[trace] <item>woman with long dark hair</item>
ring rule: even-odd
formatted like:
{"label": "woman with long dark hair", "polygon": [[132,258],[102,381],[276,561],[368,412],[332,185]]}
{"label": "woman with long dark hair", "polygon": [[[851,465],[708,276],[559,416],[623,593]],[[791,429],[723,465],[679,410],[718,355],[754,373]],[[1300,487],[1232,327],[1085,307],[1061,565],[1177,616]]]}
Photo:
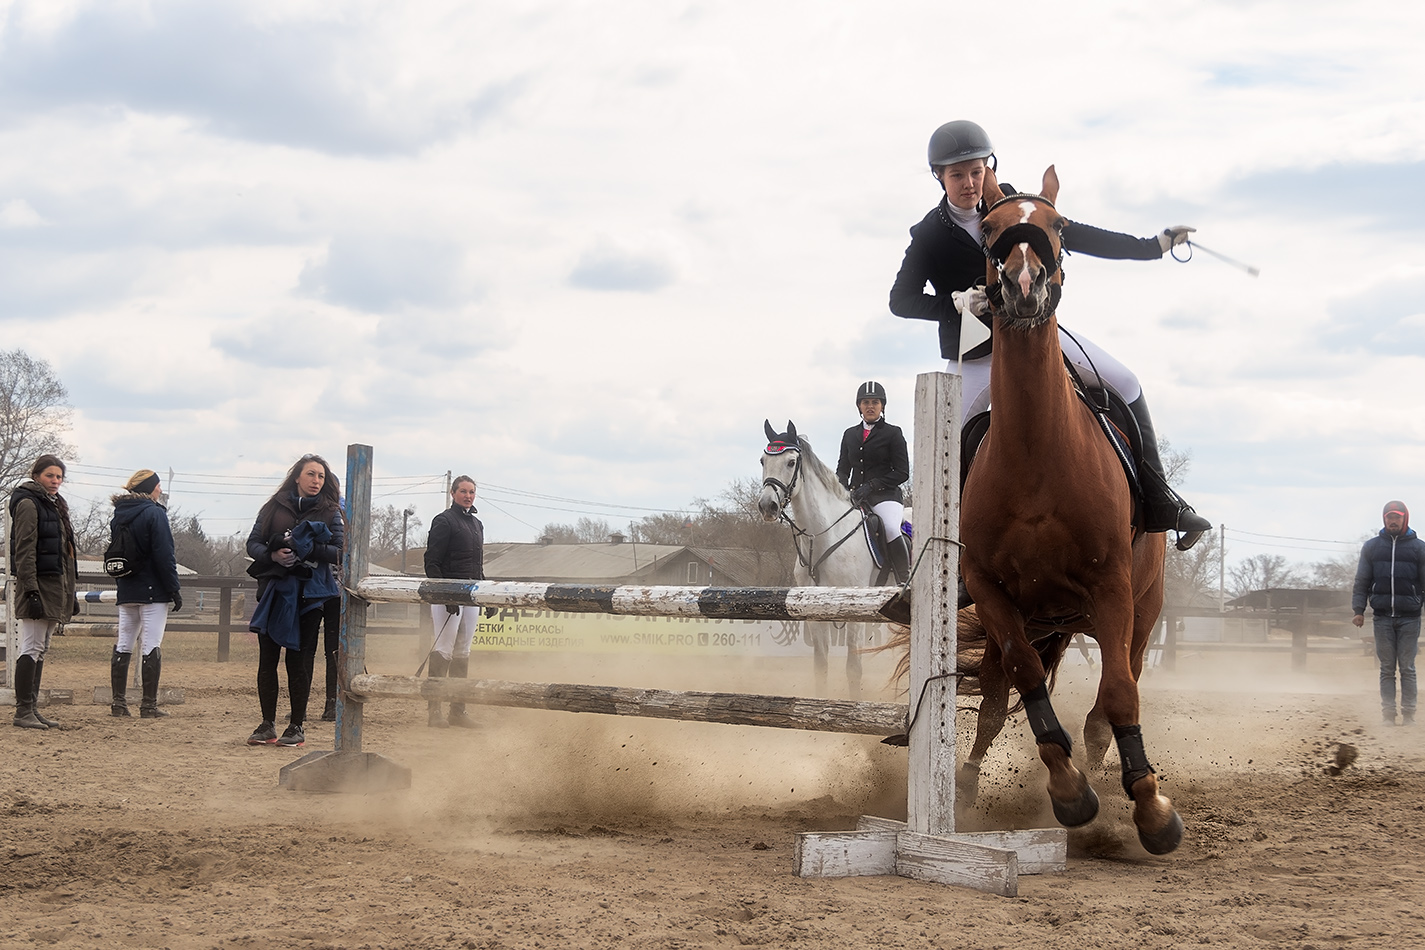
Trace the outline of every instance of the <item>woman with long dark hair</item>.
{"label": "woman with long dark hair", "polygon": [[74,533],[66,500],[58,493],[67,472],[64,463],[56,456],[49,454],[39,456],[30,470],[30,478],[15,488],[9,502],[12,521],[9,550],[9,567],[15,583],[15,612],[19,622],[19,652],[12,668],[16,710],[13,721],[14,726],[40,730],[59,727],[59,723],[40,714],[36,708],[47,649],[58,625],[66,622],[74,615],[77,566]]}
{"label": "woman with long dark hair", "polygon": [[[250,745],[303,746],[304,729],[320,626],[328,600],[341,596],[332,569],[341,559],[344,542],[344,519],[341,511],[339,482],[324,459],[316,455],[304,455],[291,467],[279,490],[261,507],[246,545],[253,563],[247,572],[259,580],[258,604],[249,628],[258,634],[259,648],[258,691],[263,721],[246,742]],[[277,665],[284,649],[290,707],[289,725],[279,738],[275,729],[278,688]]]}

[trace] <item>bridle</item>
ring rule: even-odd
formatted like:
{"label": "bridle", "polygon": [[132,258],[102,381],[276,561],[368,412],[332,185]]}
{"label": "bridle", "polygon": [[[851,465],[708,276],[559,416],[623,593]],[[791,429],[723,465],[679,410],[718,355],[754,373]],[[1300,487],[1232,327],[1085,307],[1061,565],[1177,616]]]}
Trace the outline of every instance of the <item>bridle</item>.
{"label": "bridle", "polygon": [[[791,478],[785,483],[773,476],[765,476],[762,483],[764,488],[770,487],[777,493],[779,505],[778,518],[792,530],[794,548],[799,562],[808,572],[813,584],[819,584],[819,569],[826,559],[855,534],[861,526],[860,522],[852,526],[851,530],[826,548],[820,556],[813,561],[816,539],[826,534],[849,515],[860,510],[854,506],[849,506],[847,511],[820,532],[810,532],[798,525],[788,511],[796,485],[800,479],[802,466],[802,454],[799,446],[775,440],[764,449],[764,455],[777,456],[789,451],[797,452]],[[801,538],[807,539],[806,552],[802,550]]]}
{"label": "bridle", "polygon": [[[1046,280],[1053,278],[1056,273],[1060,275],[1059,281],[1050,283],[1048,313],[1056,312],[1062,293],[1062,261],[1064,252],[1061,237],[1056,248],[1047,230],[1039,225],[1028,222],[1019,222],[1009,227],[997,237],[992,245],[981,244],[981,249],[998,274],[1002,275],[1007,257],[1017,245],[1028,243],[1044,267]],[[985,214],[986,219],[995,209],[1008,203],[1030,201],[1046,205],[1052,210],[1057,210],[1051,200],[1041,195],[1016,194],[1003,197],[988,208]],[[1003,292],[1000,280],[986,286],[986,295],[993,310],[998,310],[1003,308]]]}

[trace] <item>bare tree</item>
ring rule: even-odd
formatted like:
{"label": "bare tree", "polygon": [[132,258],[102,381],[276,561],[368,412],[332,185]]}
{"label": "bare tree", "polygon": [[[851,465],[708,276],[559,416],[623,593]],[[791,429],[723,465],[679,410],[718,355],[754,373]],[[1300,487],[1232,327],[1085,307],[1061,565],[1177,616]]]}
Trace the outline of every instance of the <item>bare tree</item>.
{"label": "bare tree", "polygon": [[110,523],[114,510],[109,498],[101,498],[91,502],[83,512],[71,508],[70,515],[75,534],[75,542],[79,556],[97,559],[102,557],[110,542]]}
{"label": "bare tree", "polygon": [[1306,586],[1306,580],[1298,566],[1290,564],[1283,555],[1259,554],[1241,561],[1228,569],[1229,587],[1233,596],[1241,596],[1251,591],[1272,588],[1300,588]]}
{"label": "bare tree", "polygon": [[[1165,603],[1177,606],[1192,606],[1215,602],[1219,586],[1222,553],[1219,536],[1210,532],[1205,534],[1193,548],[1183,553],[1169,543],[1165,565]],[[1160,455],[1168,482],[1176,487],[1187,476],[1191,462],[1190,452],[1175,450],[1165,438],[1159,442]]]}
{"label": "bare tree", "polygon": [[1310,565],[1311,576],[1310,580],[1311,586],[1337,590],[1350,590],[1353,586],[1356,572],[1359,562],[1359,553],[1346,553],[1333,559],[1316,562]]}
{"label": "bare tree", "polygon": [[421,543],[412,541],[423,521],[413,513],[407,516],[404,509],[391,505],[373,509],[371,515],[370,559],[375,560],[384,560],[400,553],[403,549],[403,525],[405,530],[404,548],[418,547]]}
{"label": "bare tree", "polygon": [[546,539],[551,543],[569,544],[574,543],[594,543],[607,542],[613,531],[606,520],[581,517],[575,524],[553,523],[546,524],[539,534],[542,541]]}
{"label": "bare tree", "polygon": [[0,493],[14,487],[27,475],[30,467],[39,455],[51,453],[73,461],[76,450],[59,436],[68,429],[71,411],[67,403],[67,391],[46,361],[33,359],[21,349],[0,351]]}

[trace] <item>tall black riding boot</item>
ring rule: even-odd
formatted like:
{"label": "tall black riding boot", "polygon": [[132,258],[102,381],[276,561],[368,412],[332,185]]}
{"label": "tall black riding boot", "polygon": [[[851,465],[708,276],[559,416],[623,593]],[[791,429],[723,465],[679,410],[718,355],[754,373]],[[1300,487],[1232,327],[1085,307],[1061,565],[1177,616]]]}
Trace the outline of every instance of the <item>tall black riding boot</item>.
{"label": "tall black riding boot", "polygon": [[[448,723],[452,726],[467,728],[477,728],[477,723],[467,714],[464,702],[452,702],[449,708]],[[469,655],[462,657],[453,657],[450,662],[449,675],[453,678],[468,679]]]}
{"label": "tall black riding boot", "polygon": [[1186,551],[1196,543],[1204,532],[1212,528],[1211,523],[1196,513],[1194,509],[1176,493],[1167,480],[1160,457],[1157,439],[1145,398],[1141,396],[1128,406],[1138,425],[1141,437],[1141,461],[1140,480],[1145,496],[1145,529],[1149,532],[1177,531],[1179,536],[1175,546],[1180,550]]}
{"label": "tall black riding boot", "polygon": [[43,674],[44,662],[42,658],[35,661],[34,681],[31,690],[31,705],[34,712],[34,716],[48,728],[59,728],[60,723],[47,717],[39,711],[38,702],[38,696]]}
{"label": "tall black riding boot", "polygon": [[155,648],[149,653],[143,656],[141,661],[142,695],[140,710],[140,718],[165,718],[171,715],[158,707],[157,700],[161,670],[161,648]]}
{"label": "tall black riding boot", "polygon": [[[451,660],[434,651],[428,655],[427,678],[443,677],[448,676]],[[448,725],[441,713],[441,702],[437,700],[428,700],[428,726],[438,728],[444,728]]]}
{"label": "tall black riding boot", "polygon": [[911,550],[909,541],[903,534],[886,544],[887,555],[898,584],[905,585],[910,578],[911,558]]}
{"label": "tall black riding boot", "polygon": [[111,658],[111,715],[115,717],[127,717],[131,716],[127,702],[126,693],[126,684],[130,667],[131,653],[121,652],[116,647]]}
{"label": "tall black riding boot", "polygon": [[35,715],[35,700],[37,687],[35,681],[36,660],[32,657],[27,655],[20,655],[15,662],[13,681],[16,711],[12,723],[18,727],[43,730],[49,727]]}

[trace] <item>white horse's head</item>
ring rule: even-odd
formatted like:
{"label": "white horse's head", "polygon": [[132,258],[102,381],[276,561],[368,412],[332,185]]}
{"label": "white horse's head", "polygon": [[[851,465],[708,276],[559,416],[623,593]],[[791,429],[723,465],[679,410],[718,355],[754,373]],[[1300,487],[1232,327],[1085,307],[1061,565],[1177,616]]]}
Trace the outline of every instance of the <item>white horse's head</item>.
{"label": "white horse's head", "polygon": [[786,433],[777,434],[768,420],[764,420],[764,429],[768,442],[761,459],[763,478],[763,489],[758,501],[758,509],[766,522],[777,522],[782,510],[791,503],[799,481],[801,461],[800,441],[794,424],[789,420]]}

